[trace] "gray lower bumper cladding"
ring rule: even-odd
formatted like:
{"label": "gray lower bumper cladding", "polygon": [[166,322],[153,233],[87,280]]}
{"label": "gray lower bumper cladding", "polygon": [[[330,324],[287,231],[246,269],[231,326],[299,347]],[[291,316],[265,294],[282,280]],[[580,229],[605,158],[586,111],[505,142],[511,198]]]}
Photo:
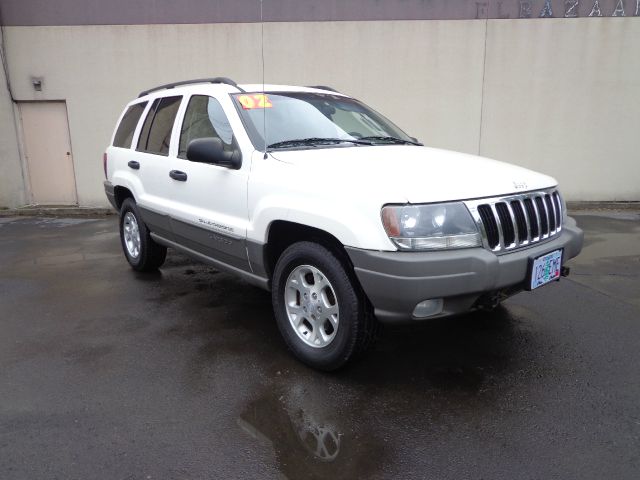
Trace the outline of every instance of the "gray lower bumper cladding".
{"label": "gray lower bumper cladding", "polygon": [[501,255],[497,255],[483,248],[475,248],[444,251],[416,252],[389,252],[365,250],[347,247],[347,251],[355,268],[356,275],[374,307],[377,318],[384,323],[396,323],[410,321],[416,304],[427,299],[444,298],[443,311],[438,316],[451,315],[468,311],[483,294],[503,290],[511,295],[524,288],[524,282],[527,277],[530,260],[557,249],[564,249],[563,263],[578,254],[582,248],[583,234],[572,218],[567,218],[560,235],[540,244]]}

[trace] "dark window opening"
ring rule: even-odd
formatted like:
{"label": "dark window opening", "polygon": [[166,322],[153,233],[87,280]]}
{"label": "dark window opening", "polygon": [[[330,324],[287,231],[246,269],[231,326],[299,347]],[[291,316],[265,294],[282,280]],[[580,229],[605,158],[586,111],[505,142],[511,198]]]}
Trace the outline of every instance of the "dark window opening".
{"label": "dark window opening", "polygon": [[172,130],[174,122],[182,97],[176,96],[174,97],[165,97],[160,99],[156,99],[146,118],[139,138],[137,150],[152,153],[164,155],[168,155]]}
{"label": "dark window opening", "polygon": [[123,117],[117,129],[112,146],[124,148],[130,148],[131,146],[134,133],[139,120],[148,102],[141,102],[143,103],[138,103],[129,107]]}
{"label": "dark window opening", "polygon": [[214,98],[202,95],[192,95],[186,110],[181,130],[178,157],[182,158],[186,158],[187,147],[192,140],[203,138],[221,138],[225,151],[233,151],[235,140],[231,126],[220,103]]}

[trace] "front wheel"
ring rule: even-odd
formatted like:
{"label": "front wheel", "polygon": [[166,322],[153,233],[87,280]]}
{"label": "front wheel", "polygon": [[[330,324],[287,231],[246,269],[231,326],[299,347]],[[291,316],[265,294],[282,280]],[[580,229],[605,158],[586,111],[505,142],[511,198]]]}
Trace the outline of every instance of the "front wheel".
{"label": "front wheel", "polygon": [[311,242],[299,242],[288,247],[279,258],[274,271],[272,286],[272,301],[278,327],[289,349],[303,362],[314,368],[329,371],[342,367],[356,354],[364,350],[375,336],[377,325],[367,299],[354,277],[332,251],[319,244]]}
{"label": "front wheel", "polygon": [[130,198],[126,198],[123,202],[120,213],[120,235],[123,251],[128,262],[134,270],[144,272],[157,270],[165,261],[167,251],[166,247],[159,245],[151,238],[149,230],[144,223],[134,200]]}

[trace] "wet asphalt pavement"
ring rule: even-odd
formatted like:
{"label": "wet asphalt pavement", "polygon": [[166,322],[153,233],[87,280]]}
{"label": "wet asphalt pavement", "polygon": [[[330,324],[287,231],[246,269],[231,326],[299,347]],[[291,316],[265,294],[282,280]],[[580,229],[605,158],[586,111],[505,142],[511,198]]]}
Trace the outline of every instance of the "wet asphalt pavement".
{"label": "wet asphalt pavement", "polygon": [[372,353],[338,374],[320,374],[298,363],[286,351],[272,316],[269,294],[170,251],[168,261],[157,275],[140,275],[129,269],[120,250],[115,217],[98,219],[0,218],[0,479],[265,479],[276,478],[581,479],[640,479],[640,215],[636,212],[583,212],[575,216],[586,233],[585,251],[571,263],[572,275],[557,284],[511,298],[498,311],[428,322],[412,328],[386,329]]}

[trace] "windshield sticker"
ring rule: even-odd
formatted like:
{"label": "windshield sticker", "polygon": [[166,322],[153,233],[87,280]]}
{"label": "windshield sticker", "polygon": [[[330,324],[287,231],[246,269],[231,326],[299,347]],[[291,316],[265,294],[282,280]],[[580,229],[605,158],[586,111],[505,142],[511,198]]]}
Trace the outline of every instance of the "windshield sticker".
{"label": "windshield sticker", "polygon": [[269,99],[267,95],[263,94],[247,94],[238,96],[237,99],[242,106],[244,110],[257,109],[268,108],[272,108],[273,106]]}

